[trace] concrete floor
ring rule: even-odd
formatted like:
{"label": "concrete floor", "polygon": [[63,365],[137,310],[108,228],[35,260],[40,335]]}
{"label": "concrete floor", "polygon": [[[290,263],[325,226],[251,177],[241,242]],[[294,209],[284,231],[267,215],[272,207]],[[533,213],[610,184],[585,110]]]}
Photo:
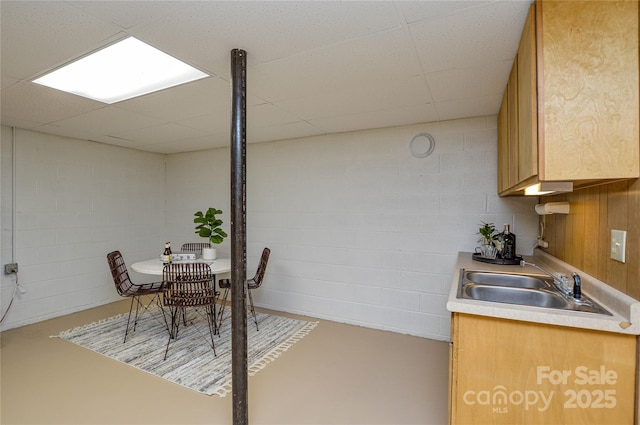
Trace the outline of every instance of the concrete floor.
{"label": "concrete floor", "polygon": [[[448,343],[321,320],[320,324],[307,336],[263,370],[249,379],[249,424],[445,424],[447,420],[448,366]],[[127,300],[0,333],[0,424],[232,424],[232,397],[206,396],[138,370],[57,338],[48,338],[65,330],[128,311]],[[271,312],[292,317],[300,316]]]}

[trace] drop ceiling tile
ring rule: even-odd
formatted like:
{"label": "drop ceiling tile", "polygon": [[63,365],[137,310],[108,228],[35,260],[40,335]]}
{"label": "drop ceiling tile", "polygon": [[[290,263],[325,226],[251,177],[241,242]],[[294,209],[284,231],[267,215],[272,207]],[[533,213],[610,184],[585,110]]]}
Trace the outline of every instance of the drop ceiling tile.
{"label": "drop ceiling tile", "polygon": [[[306,135],[314,135],[322,133],[320,130],[314,128],[307,123],[301,121],[289,114],[280,110],[272,105],[261,105],[258,109],[250,108],[247,111],[247,133],[248,143],[261,142],[273,140],[280,140],[294,137],[297,138]],[[229,136],[231,132],[231,121],[230,112],[225,116],[217,115],[213,117],[207,116],[202,116],[180,122],[184,125],[212,133],[215,133],[222,128],[228,129],[225,134]]]}
{"label": "drop ceiling tile", "polygon": [[402,79],[421,74],[421,69],[407,30],[399,29],[373,35],[345,42],[259,65],[248,69],[248,76],[254,94],[270,102],[313,96],[323,92],[347,89],[357,86],[375,86],[378,82],[393,79]]}
{"label": "drop ceiling tile", "polygon": [[63,120],[58,121],[54,124],[66,130],[92,134],[92,138],[104,135],[111,135],[130,130],[139,129],[162,124],[160,120],[127,111],[114,106],[108,106],[100,109],[79,115]]}
{"label": "drop ceiling tile", "polygon": [[[246,50],[248,63],[253,64],[274,60],[304,51],[400,26],[400,20],[391,2],[293,2],[192,2],[188,7],[165,16],[150,25],[132,28],[131,32],[153,43],[164,46],[166,52],[181,58],[187,62],[211,71],[219,75],[229,75],[229,60],[231,49],[238,48]],[[207,49],[207,55],[202,54],[203,49]]]}
{"label": "drop ceiling tile", "polygon": [[514,60],[523,25],[525,19],[513,19],[514,14],[525,17],[530,2],[516,1],[504,1],[486,4],[470,9],[466,9],[460,12],[437,21],[423,21],[410,25],[411,32],[424,72],[431,72],[453,68],[478,66],[496,61]]}
{"label": "drop ceiling tile", "polygon": [[32,130],[39,132],[61,136],[65,137],[78,139],[83,140],[93,140],[96,135],[95,133],[88,131],[82,131],[74,128],[62,127],[54,123],[51,123],[32,128]]}
{"label": "drop ceiling tile", "polygon": [[504,62],[493,63],[475,68],[453,69],[435,72],[427,74],[427,81],[435,102],[478,97],[497,94],[502,95],[506,86],[509,71],[512,65],[512,61],[502,61]]}
{"label": "drop ceiling tile", "polygon": [[101,143],[117,146],[135,149],[140,149],[144,148],[144,145],[135,141],[113,136],[97,136],[99,137],[94,137],[88,140]]}
{"label": "drop ceiling tile", "polygon": [[20,80],[14,78],[7,75],[2,74],[0,79],[1,80],[0,85],[0,90],[4,90],[12,85],[17,84]]}
{"label": "drop ceiling tile", "polygon": [[312,97],[275,102],[277,107],[295,114],[301,118],[307,120],[375,111],[405,106],[426,104],[433,101],[422,76],[414,76],[407,79],[398,81],[394,80],[380,81],[373,90],[368,86],[358,86],[337,91],[322,92]]}
{"label": "drop ceiling tile", "polygon": [[160,91],[121,102],[117,104],[119,108],[156,118],[169,121],[180,121],[190,117],[212,113],[224,107],[230,108],[231,89],[229,83],[217,77],[211,77],[178,86],[174,88]]}
{"label": "drop ceiling tile", "polygon": [[[144,150],[168,153],[230,145],[231,116],[230,49],[242,48],[248,51],[247,89],[248,139],[250,143],[320,134],[425,122],[496,113],[506,83],[530,0],[480,1],[354,2],[249,2],[125,1],[19,2],[1,0],[1,90],[2,124]],[[21,81],[125,36],[130,34],[215,76],[110,106]]]}
{"label": "drop ceiling tile", "polygon": [[469,1],[431,1],[427,2],[423,1],[399,1],[395,3],[397,8],[402,14],[406,23],[412,23],[420,21],[438,21],[451,16],[458,12],[467,8],[477,7],[491,2],[489,0],[485,1],[471,0]]}
{"label": "drop ceiling tile", "polygon": [[[214,117],[224,112],[225,117],[230,116],[231,106],[231,83],[218,77],[210,77],[184,84],[174,88],[153,93],[118,103],[117,107],[162,120],[177,122],[185,121],[195,117],[206,116]],[[247,93],[247,107],[265,103],[265,101]]]}
{"label": "drop ceiling tile", "polygon": [[29,82],[21,82],[2,90],[0,100],[2,116],[8,118],[29,117],[29,121],[46,124],[101,108],[105,104],[92,100],[70,94]]}
{"label": "drop ceiling tile", "polygon": [[253,129],[249,128],[247,130],[247,143],[254,143],[301,138],[324,134],[325,132],[309,123],[302,121],[274,126],[258,127]]}
{"label": "drop ceiling tile", "polygon": [[[20,118],[7,117],[3,115],[2,118],[2,124],[9,127],[13,127],[27,129],[36,129],[41,126],[41,123],[31,121]],[[39,131],[47,133],[41,130]]]}
{"label": "drop ceiling tile", "polygon": [[166,142],[156,143],[142,147],[142,149],[164,154],[170,154],[205,150],[230,146],[230,133],[221,133],[190,139],[186,139],[175,142]]}
{"label": "drop ceiling tile", "polygon": [[247,114],[246,118],[247,122],[247,128],[250,129],[258,127],[272,126],[282,124],[287,124],[300,121],[300,119],[292,114],[284,111],[271,104],[262,104],[247,108]]}
{"label": "drop ceiling tile", "polygon": [[1,61],[1,73],[23,80],[39,75],[103,45],[106,40],[119,34],[121,29],[115,25],[106,23],[79,9],[65,2],[55,1],[0,1],[2,20],[0,36],[2,40]]}
{"label": "drop ceiling tile", "polygon": [[436,105],[438,116],[441,120],[448,120],[471,117],[476,117],[490,115],[497,115],[501,102],[502,94],[473,98],[469,98],[438,102]]}
{"label": "drop ceiling tile", "polygon": [[104,1],[88,1],[71,1],[70,3],[80,9],[94,16],[104,22],[110,22],[125,29],[151,22],[169,14],[173,14],[180,10],[189,6],[189,2],[183,1],[120,1],[115,8],[112,0]]}
{"label": "drop ceiling tile", "polygon": [[230,129],[231,123],[231,106],[212,111],[209,113],[204,115],[200,115],[176,122],[182,125],[203,131],[210,133],[215,133],[219,132],[223,129]]}
{"label": "drop ceiling tile", "polygon": [[130,140],[142,145],[167,142],[175,142],[181,140],[205,136],[206,132],[174,123],[168,123],[166,124],[156,125],[144,128],[120,132],[111,134],[113,136]]}
{"label": "drop ceiling tile", "polygon": [[438,121],[438,117],[433,104],[425,104],[408,107],[368,112],[356,114],[310,120],[310,123],[328,133],[341,132],[405,125]]}

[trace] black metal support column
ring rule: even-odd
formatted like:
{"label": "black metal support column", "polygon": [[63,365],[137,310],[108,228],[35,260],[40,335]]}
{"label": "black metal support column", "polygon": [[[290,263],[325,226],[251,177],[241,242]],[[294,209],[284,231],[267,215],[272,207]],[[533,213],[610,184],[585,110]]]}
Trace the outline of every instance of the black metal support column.
{"label": "black metal support column", "polygon": [[231,280],[232,284],[231,297],[232,327],[232,379],[233,425],[248,425],[248,379],[247,338],[246,269],[246,52],[239,49],[233,49],[231,53],[232,99],[231,170]]}

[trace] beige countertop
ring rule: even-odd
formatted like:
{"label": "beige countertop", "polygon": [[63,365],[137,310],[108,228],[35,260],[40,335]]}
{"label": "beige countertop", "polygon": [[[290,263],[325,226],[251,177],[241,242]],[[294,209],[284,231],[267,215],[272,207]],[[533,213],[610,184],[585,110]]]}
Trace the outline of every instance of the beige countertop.
{"label": "beige countertop", "polygon": [[447,304],[447,309],[452,312],[463,313],[546,324],[588,329],[627,334],[640,335],[640,302],[575,268],[536,248],[533,256],[524,256],[526,262],[533,263],[549,272],[561,272],[569,277],[573,271],[581,276],[583,293],[611,312],[613,316],[591,313],[481,301],[468,299],[457,299],[457,293],[461,269],[488,271],[541,274],[539,270],[531,266],[507,265],[498,265],[474,261],[470,252],[460,252],[458,256]]}

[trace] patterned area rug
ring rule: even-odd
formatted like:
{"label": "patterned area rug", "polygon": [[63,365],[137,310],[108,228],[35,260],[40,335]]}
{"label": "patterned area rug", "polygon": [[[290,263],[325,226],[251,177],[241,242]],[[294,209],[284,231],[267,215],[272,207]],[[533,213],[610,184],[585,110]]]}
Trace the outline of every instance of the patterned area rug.
{"label": "patterned area rug", "polygon": [[[127,315],[121,315],[63,332],[57,337],[178,384],[205,394],[224,396],[231,392],[231,321],[229,317],[224,320],[222,330],[214,339],[217,356],[215,356],[211,348],[206,319],[195,313],[189,313],[187,326],[181,325],[177,340],[171,340],[167,359],[163,360],[168,339],[168,332],[165,327],[161,314],[150,316],[147,312],[139,322],[135,332],[129,331],[126,343],[123,343]],[[260,331],[257,331],[251,316],[247,318],[249,376],[253,376],[312,330],[319,322],[308,322],[269,314],[257,313]]]}

